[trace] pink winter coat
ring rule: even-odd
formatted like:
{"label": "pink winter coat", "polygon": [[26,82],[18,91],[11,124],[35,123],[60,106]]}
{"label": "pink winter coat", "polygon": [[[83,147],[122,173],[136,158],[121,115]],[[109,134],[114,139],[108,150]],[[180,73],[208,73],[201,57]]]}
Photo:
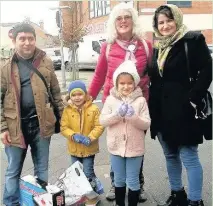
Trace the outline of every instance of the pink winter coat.
{"label": "pink winter coat", "polygon": [[[95,99],[100,91],[103,85],[104,85],[104,89],[102,102],[103,101],[104,103],[106,99],[110,92],[110,89],[114,86],[112,80],[113,74],[117,67],[123,62],[124,62],[126,51],[122,48],[115,42],[116,43],[111,44],[108,56],[108,58],[106,58],[106,52],[107,42],[102,45],[101,51],[95,71],[92,81],[88,90],[88,93]],[[138,73],[141,77],[141,81],[140,81],[139,85],[143,92],[144,96],[148,102],[148,95],[149,97],[148,89],[149,79],[148,75],[147,75],[143,77],[142,76],[147,64],[147,58],[144,46],[142,42],[138,40],[138,48],[136,52],[135,53],[136,61],[137,59],[136,65]],[[151,42],[147,42],[149,49],[149,60],[151,59],[152,47],[150,43]]]}
{"label": "pink winter coat", "polygon": [[100,124],[107,128],[107,142],[108,150],[111,154],[120,156],[125,157],[132,157],[141,156],[144,154],[145,146],[145,141],[144,139],[145,135],[144,131],[148,129],[150,125],[151,120],[150,119],[148,107],[145,99],[142,95],[141,89],[138,86],[135,91],[131,95],[126,102],[132,106],[135,110],[135,114],[131,117],[122,117],[117,113],[118,107],[122,104],[123,100],[118,95],[114,88],[110,92],[110,96],[108,96],[105,103],[100,116]]}

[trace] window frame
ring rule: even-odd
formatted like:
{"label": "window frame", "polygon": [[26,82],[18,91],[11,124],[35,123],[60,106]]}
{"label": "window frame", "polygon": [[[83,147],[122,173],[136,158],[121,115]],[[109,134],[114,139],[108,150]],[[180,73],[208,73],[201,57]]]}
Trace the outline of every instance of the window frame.
{"label": "window frame", "polygon": [[110,0],[104,1],[99,0],[97,1],[92,0],[88,2],[89,4],[89,19],[98,18],[103,16],[107,16],[110,12]]}
{"label": "window frame", "polygon": [[173,4],[179,7],[180,8],[191,8],[192,6],[192,0],[184,1],[175,1],[169,0],[171,1],[167,1],[167,4]]}

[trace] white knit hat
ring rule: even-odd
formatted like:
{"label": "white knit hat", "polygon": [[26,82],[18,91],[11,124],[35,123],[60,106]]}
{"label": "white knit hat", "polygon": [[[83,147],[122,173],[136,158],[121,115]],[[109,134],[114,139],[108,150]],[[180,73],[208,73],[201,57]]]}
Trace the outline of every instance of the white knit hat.
{"label": "white knit hat", "polygon": [[125,61],[121,64],[120,65],[115,71],[113,75],[113,80],[114,86],[116,86],[116,82],[118,77],[121,73],[126,73],[130,74],[133,77],[135,84],[136,87],[138,85],[140,81],[140,77],[138,73],[136,68],[135,63],[130,60],[127,60]]}

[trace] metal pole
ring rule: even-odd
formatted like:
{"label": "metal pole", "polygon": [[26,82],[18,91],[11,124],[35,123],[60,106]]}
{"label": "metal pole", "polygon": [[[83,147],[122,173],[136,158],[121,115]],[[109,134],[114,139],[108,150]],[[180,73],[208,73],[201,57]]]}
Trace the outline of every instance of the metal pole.
{"label": "metal pole", "polygon": [[76,71],[75,58],[75,49],[73,44],[72,49],[72,79],[73,81],[76,80]]}
{"label": "metal pole", "polygon": [[60,21],[60,30],[59,35],[61,47],[60,46],[61,58],[61,64],[62,80],[62,88],[65,89],[66,89],[66,76],[65,71],[66,73],[65,68],[64,58],[63,45],[63,36],[62,32],[63,34],[62,27],[62,20],[63,22],[62,17],[62,13],[60,8],[59,7]]}
{"label": "metal pole", "polygon": [[79,72],[78,59],[78,43],[76,46],[77,50],[76,48],[76,78],[79,79]]}

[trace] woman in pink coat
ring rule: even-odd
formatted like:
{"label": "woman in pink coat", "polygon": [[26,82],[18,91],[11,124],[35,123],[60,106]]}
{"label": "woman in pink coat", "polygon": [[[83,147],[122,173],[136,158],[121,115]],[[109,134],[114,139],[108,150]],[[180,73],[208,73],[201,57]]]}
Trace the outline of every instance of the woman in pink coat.
{"label": "woman in pink coat", "polygon": [[[107,35],[108,37],[107,42],[102,45],[101,52],[99,58],[92,81],[87,92],[95,99],[104,85],[102,102],[104,103],[109,94],[110,90],[113,86],[112,76],[114,72],[119,65],[126,60],[130,59],[136,64],[136,68],[139,75],[140,79],[138,86],[141,88],[145,98],[148,102],[148,91],[149,77],[145,73],[148,62],[151,58],[152,49],[151,44],[143,39],[142,34],[141,26],[139,22],[138,15],[136,10],[125,3],[120,3],[114,7],[110,14],[109,19],[107,23]],[[112,181],[112,186],[106,197],[109,201],[115,199],[114,186],[113,170],[110,174]],[[140,202],[146,201],[143,188],[144,180],[142,171],[143,165],[141,165],[141,175],[140,173],[141,189]]]}
{"label": "woman in pink coat", "polygon": [[126,186],[129,188],[128,196],[128,206],[137,206],[139,200],[140,184],[139,180],[140,166],[143,158],[145,141],[144,142],[145,132],[149,127],[151,122],[148,107],[145,99],[140,88],[136,86],[140,83],[140,78],[136,69],[135,64],[129,60],[121,64],[114,73],[113,80],[115,86],[111,89],[110,94],[107,98],[100,116],[100,123],[107,128],[107,142],[108,150],[110,153],[111,164],[115,177],[115,190],[116,206],[124,206],[125,202]]}

